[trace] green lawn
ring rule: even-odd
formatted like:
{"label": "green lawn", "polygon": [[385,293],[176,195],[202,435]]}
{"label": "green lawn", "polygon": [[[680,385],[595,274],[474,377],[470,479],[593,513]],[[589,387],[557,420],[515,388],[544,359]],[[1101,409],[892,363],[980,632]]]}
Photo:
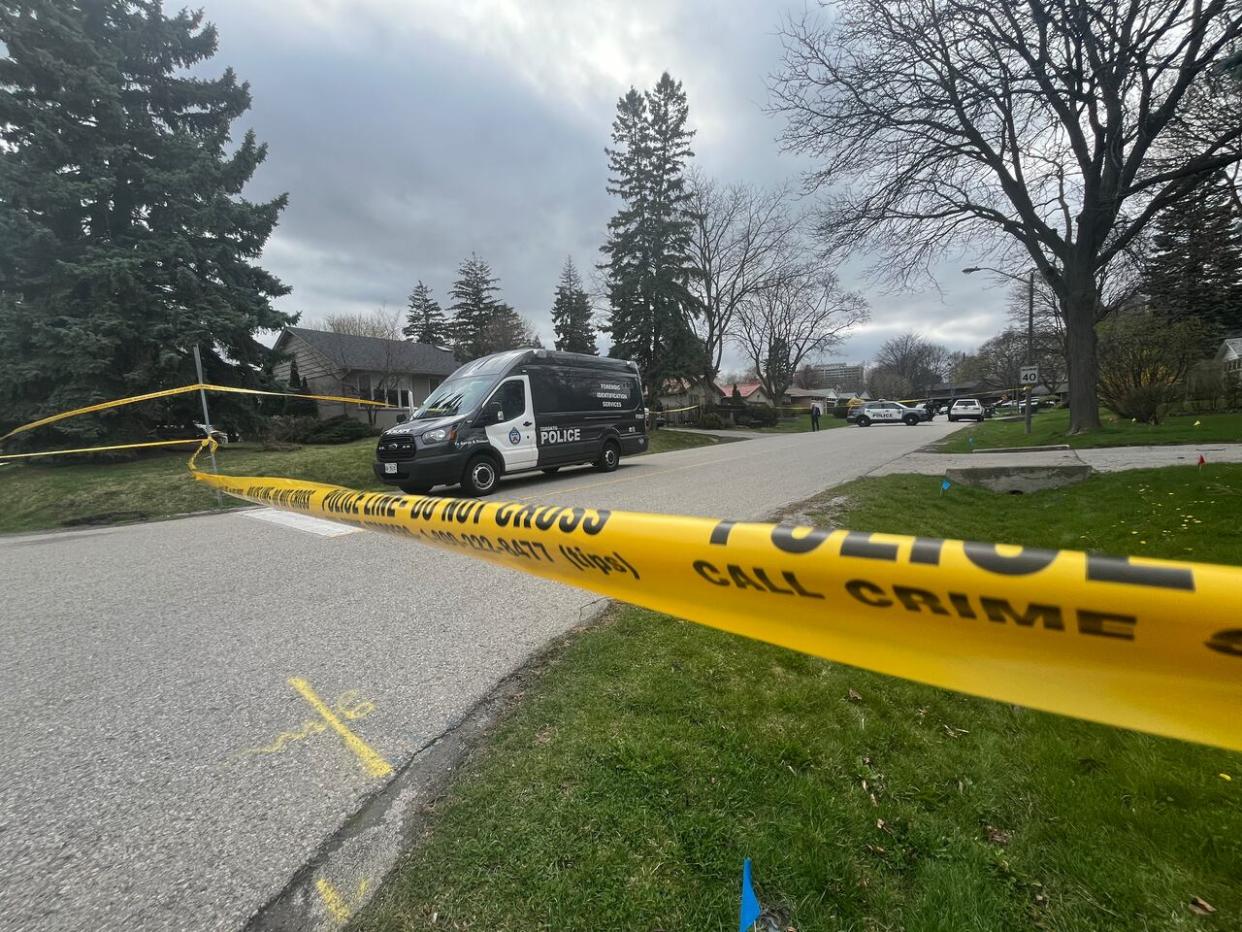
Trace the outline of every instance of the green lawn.
{"label": "green lawn", "polygon": [[[1185,930],[1240,928],[1242,917],[1242,756],[984,701],[859,671],[631,608],[620,608],[608,623],[578,635],[552,653],[537,683],[500,727],[487,748],[466,763],[451,794],[434,807],[430,829],[354,924],[358,930],[722,930],[736,928],[740,861],[752,857],[760,901],[786,909],[782,930]],[[937,478],[900,476],[855,482],[824,495],[806,510],[836,524],[862,530],[997,539],[1041,547],[1070,545],[1226,562],[1241,562],[1242,465],[1111,473],[1070,489],[1015,497],[953,487],[941,498]],[[1208,918],[1189,909],[1198,896],[1218,910]]]}
{"label": "green lawn", "polygon": [[969,437],[974,436],[974,449],[1063,444],[1078,448],[1115,446],[1242,442],[1242,414],[1209,414],[1169,418],[1158,425],[1141,424],[1118,418],[1107,411],[1101,411],[1102,430],[1068,437],[1069,413],[1067,409],[1042,409],[1033,414],[1031,435],[1027,437],[1023,420],[989,420],[978,425],[974,424],[942,441],[935,448],[936,452],[951,453],[969,452],[971,448]]}
{"label": "green lawn", "polygon": [[[31,531],[57,527],[137,521],[191,512],[238,507],[246,504],[226,497],[221,505],[216,502],[214,494],[192,478],[185,466],[189,453],[162,453],[127,462],[85,462],[79,465],[43,466],[28,464],[0,466],[0,533]],[[221,449],[217,455],[220,471],[236,475],[264,475],[290,477],[362,489],[391,488],[376,481],[371,468],[375,446],[374,437],[347,444],[330,446],[303,446],[284,451],[262,450],[248,443]],[[656,431],[652,434],[649,453],[727,442],[709,436]],[[199,465],[209,468],[209,461],[203,455]]]}

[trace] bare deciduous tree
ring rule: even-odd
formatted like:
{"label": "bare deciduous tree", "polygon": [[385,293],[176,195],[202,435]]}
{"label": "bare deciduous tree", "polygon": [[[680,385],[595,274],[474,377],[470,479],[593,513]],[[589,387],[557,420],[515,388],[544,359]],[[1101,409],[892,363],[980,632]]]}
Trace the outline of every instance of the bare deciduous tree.
{"label": "bare deciduous tree", "polygon": [[835,274],[810,263],[790,268],[753,293],[738,307],[734,340],[747,356],[767,394],[777,405],[793,381],[794,374],[803,361],[840,343],[846,331],[869,318],[866,301],[858,293],[843,291]]}
{"label": "bare deciduous tree", "polygon": [[774,108],[788,117],[785,145],[819,159],[811,184],[831,191],[820,230],[837,249],[875,243],[885,250],[883,274],[901,281],[917,276],[954,244],[990,245],[1012,262],[1029,255],[1057,295],[1068,333],[1071,431],[1098,428],[1096,325],[1110,307],[1099,295],[1098,277],[1143,231],[1157,213],[1199,185],[1206,174],[1242,161],[1242,119],[1222,108],[1188,106],[1242,34],[1242,5],[1225,0],[840,0],[831,26],[810,15],[785,22],[785,63],[773,86]]}
{"label": "bare deciduous tree", "polygon": [[944,346],[932,342],[919,333],[913,332],[893,337],[883,344],[873,360],[875,368],[899,377],[909,386],[905,392],[923,393],[928,392],[933,384],[940,382],[946,378],[949,366],[949,352]]}
{"label": "bare deciduous tree", "polygon": [[706,355],[705,381],[710,382],[718,375],[725,345],[732,335],[738,308],[769,281],[789,267],[796,254],[796,234],[801,218],[790,208],[790,192],[784,186],[768,192],[740,184],[724,186],[700,174],[691,173],[689,210],[694,219],[689,254],[700,275],[690,283],[702,309],[693,326],[704,347]]}

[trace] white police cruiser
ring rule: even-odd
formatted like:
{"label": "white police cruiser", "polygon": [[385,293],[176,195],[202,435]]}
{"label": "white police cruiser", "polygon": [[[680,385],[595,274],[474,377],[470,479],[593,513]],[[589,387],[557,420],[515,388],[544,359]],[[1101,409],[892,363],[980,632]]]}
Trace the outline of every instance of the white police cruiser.
{"label": "white police cruiser", "polygon": [[864,403],[851,418],[858,427],[868,427],[874,424],[890,424],[903,423],[909,426],[916,426],[926,418],[917,409],[903,405],[897,402],[880,400]]}
{"label": "white police cruiser", "polygon": [[538,349],[522,349],[490,355],[463,365],[435,390],[407,421],[384,432],[378,442],[373,470],[379,479],[412,494],[423,494],[435,486],[459,484],[467,494],[486,495],[493,491],[501,475],[539,470],[552,474],[564,466],[591,464],[602,471],[615,470],[623,454],[642,453],[648,445],[639,371],[634,362]]}

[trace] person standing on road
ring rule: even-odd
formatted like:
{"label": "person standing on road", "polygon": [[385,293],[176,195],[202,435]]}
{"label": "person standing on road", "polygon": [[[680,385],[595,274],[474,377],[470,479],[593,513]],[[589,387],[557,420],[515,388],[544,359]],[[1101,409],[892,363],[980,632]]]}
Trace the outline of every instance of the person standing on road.
{"label": "person standing on road", "polygon": [[821,410],[818,403],[813,403],[810,410],[811,426],[812,431],[818,431],[821,414]]}

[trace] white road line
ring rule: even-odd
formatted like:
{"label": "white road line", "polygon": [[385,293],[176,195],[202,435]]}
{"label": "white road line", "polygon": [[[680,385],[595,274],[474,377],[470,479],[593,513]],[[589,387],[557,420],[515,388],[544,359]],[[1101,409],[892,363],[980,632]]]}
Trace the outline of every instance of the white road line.
{"label": "white road line", "polygon": [[361,532],[362,528],[351,527],[301,514],[266,508],[239,511],[239,515],[281,525],[325,537],[336,537]]}

